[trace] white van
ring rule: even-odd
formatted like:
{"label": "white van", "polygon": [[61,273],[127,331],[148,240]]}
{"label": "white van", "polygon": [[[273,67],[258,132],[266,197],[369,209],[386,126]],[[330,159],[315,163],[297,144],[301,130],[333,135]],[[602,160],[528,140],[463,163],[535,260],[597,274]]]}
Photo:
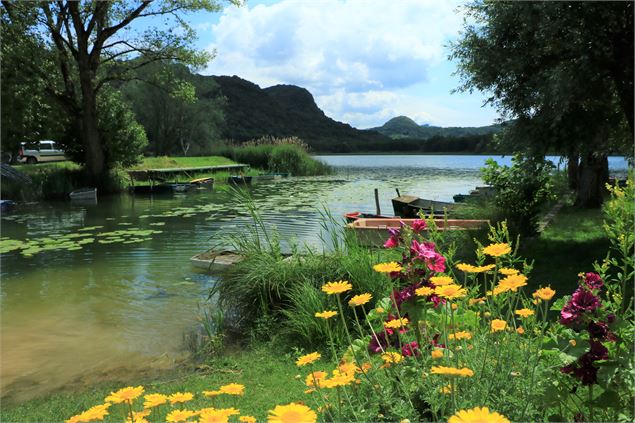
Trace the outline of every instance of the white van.
{"label": "white van", "polygon": [[43,162],[60,161],[67,160],[63,150],[58,148],[56,143],[51,140],[41,140],[43,141],[35,142],[21,143],[21,147],[19,151],[19,157],[18,161],[22,163],[33,164]]}

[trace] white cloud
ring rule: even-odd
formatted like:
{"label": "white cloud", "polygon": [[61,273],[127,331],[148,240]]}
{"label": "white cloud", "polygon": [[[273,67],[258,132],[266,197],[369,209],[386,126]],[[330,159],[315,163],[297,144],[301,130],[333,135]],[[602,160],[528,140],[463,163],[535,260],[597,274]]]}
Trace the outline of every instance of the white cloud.
{"label": "white cloud", "polygon": [[217,51],[217,56],[204,72],[210,74],[237,75],[265,87],[281,83],[298,85],[307,88],[315,97],[318,104],[329,116],[359,127],[379,125],[398,114],[405,114],[417,120],[432,121],[441,119],[423,106],[435,106],[403,93],[408,87],[427,81],[431,70],[445,62],[447,53],[443,46],[450,39],[456,37],[462,22],[462,15],[456,13],[457,3],[440,0],[319,0],[305,1],[283,0],[275,4],[227,8],[213,29],[214,43],[208,47]]}

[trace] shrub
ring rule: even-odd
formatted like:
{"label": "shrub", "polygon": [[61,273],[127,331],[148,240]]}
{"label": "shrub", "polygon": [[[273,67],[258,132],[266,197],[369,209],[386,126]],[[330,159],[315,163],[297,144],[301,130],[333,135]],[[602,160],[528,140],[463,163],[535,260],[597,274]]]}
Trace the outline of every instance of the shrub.
{"label": "shrub", "polygon": [[496,191],[495,202],[499,209],[508,220],[511,229],[523,235],[530,235],[537,232],[537,217],[543,205],[549,200],[554,198],[550,173],[554,166],[551,162],[542,159],[517,155],[512,158],[512,166],[499,166],[497,162],[492,159],[486,160],[486,167],[481,169],[483,180],[494,187]]}

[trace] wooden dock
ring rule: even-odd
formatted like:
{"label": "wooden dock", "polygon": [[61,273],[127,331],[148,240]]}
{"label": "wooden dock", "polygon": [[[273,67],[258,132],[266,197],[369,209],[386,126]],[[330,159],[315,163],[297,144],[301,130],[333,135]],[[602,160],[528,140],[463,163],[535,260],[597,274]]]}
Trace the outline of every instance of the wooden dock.
{"label": "wooden dock", "polygon": [[131,170],[127,171],[132,180],[145,181],[151,181],[155,180],[160,181],[168,179],[170,176],[183,175],[188,176],[199,173],[213,173],[223,171],[235,171],[240,172],[250,167],[246,164],[236,164],[234,165],[221,165],[213,166],[191,167],[169,168],[161,168],[138,170]]}

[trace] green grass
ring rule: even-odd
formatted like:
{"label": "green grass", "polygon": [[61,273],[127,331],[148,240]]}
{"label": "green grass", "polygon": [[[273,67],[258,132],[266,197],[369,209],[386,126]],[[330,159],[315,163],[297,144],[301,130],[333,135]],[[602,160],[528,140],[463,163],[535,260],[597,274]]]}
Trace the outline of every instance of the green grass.
{"label": "green grass", "polygon": [[48,162],[44,163],[32,164],[24,164],[12,165],[16,170],[25,174],[30,175],[42,171],[46,171],[58,169],[78,170],[82,168],[80,164],[67,160],[66,161]]}
{"label": "green grass", "polygon": [[184,157],[174,157],[163,156],[159,157],[145,157],[141,163],[130,168],[132,170],[154,169],[161,168],[195,167],[214,166],[229,165],[236,164],[236,162],[228,158],[219,156]]}
{"label": "green grass", "polygon": [[574,290],[577,285],[577,273],[593,271],[593,261],[601,261],[606,255],[609,248],[609,242],[602,226],[602,213],[600,209],[579,209],[572,206],[562,208],[552,222],[540,236],[532,239],[521,239],[521,245],[520,254],[530,260],[536,260],[531,279],[532,284],[550,284],[561,294],[566,294]]}
{"label": "green grass", "polygon": [[[198,371],[184,371],[167,374],[162,378],[151,380],[130,380],[119,383],[113,382],[101,384],[83,392],[62,392],[16,404],[8,404],[4,401],[0,415],[0,422],[45,422],[62,421],[99,403],[112,391],[125,386],[135,386],[141,384],[145,387],[145,393],[158,393],[191,392],[195,394],[195,399],[184,406],[188,409],[195,409],[212,406],[219,407],[237,407],[242,414],[253,415],[260,421],[266,419],[267,411],[276,405],[303,400],[305,396],[303,382],[293,380],[299,372],[294,363],[295,357],[267,347],[252,350],[236,352],[214,359],[199,367]],[[244,384],[246,388],[245,397],[217,397],[213,403],[200,393],[204,390],[214,390],[225,384],[233,382]],[[122,421],[116,410],[113,416],[118,418],[105,421]]]}

